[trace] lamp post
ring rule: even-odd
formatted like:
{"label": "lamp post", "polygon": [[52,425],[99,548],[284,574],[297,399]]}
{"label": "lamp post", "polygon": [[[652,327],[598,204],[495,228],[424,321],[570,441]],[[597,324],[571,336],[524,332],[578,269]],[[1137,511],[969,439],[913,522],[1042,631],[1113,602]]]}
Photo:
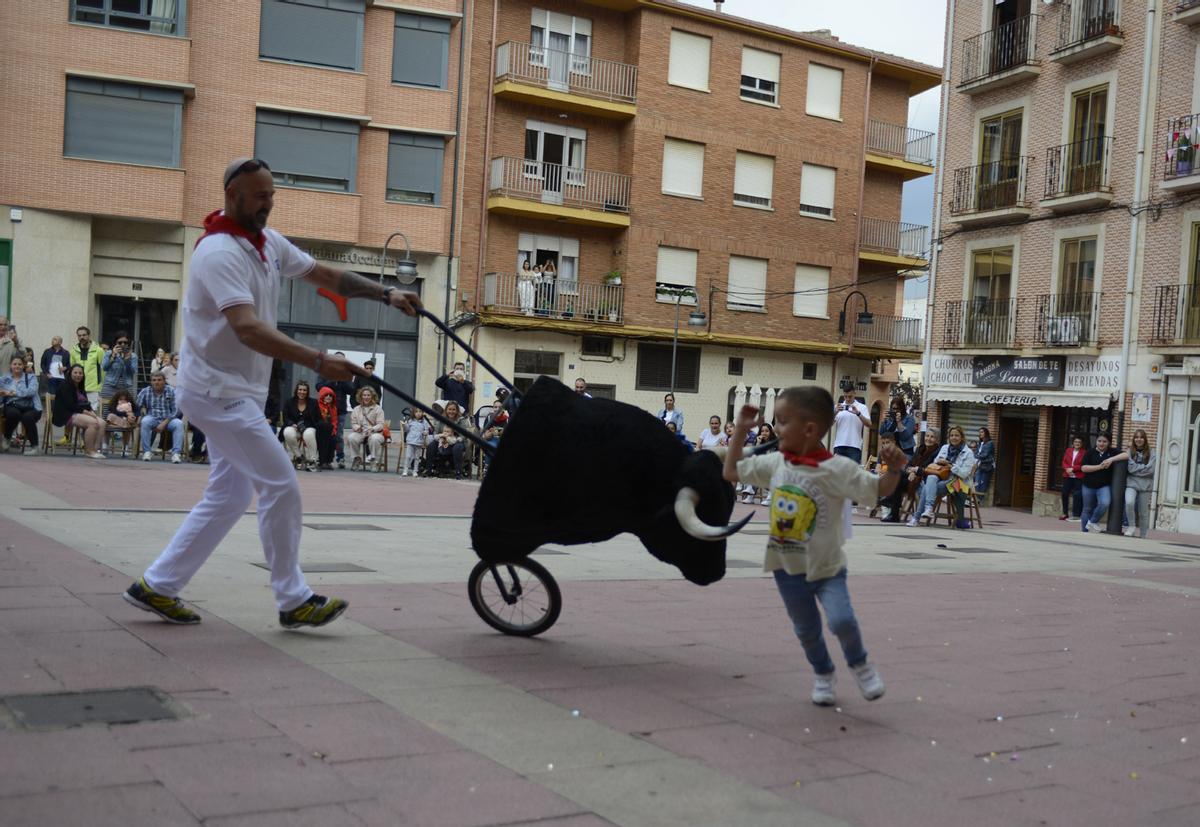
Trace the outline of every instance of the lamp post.
{"label": "lamp post", "polygon": [[839,334],[846,334],[846,322],[847,310],[850,299],[857,294],[862,300],[863,306],[863,310],[857,314],[856,325],[872,325],[874,320],[873,315],[869,311],[866,297],[860,290],[852,290],[846,297],[841,311],[839,315]]}
{"label": "lamp post", "polygon": [[[398,231],[391,234],[386,240],[382,248],[379,283],[382,289],[386,276],[387,260],[387,253],[390,243],[398,236],[404,240],[406,249],[404,258],[398,260],[396,266],[396,276],[401,283],[410,284],[416,279],[418,273],[416,263],[411,257],[411,247],[405,234]],[[384,303],[380,302],[377,312],[377,316],[374,331],[372,350],[372,362],[377,358],[379,331]]]}
{"label": "lamp post", "polygon": [[694,288],[687,287],[682,288],[661,287],[656,291],[660,294],[670,295],[674,298],[676,307],[675,323],[672,347],[670,386],[670,391],[673,397],[675,391],[678,341],[680,324],[680,309],[682,297],[692,297],[696,302],[696,308],[689,312],[688,326],[703,326],[706,322],[706,314],[699,309],[700,298]]}

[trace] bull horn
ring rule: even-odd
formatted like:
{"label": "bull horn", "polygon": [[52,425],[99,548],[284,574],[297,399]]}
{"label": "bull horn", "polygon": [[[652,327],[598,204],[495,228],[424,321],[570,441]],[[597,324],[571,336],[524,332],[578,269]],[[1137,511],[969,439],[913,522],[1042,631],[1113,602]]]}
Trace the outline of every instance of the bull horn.
{"label": "bull horn", "polygon": [[714,541],[725,539],[743,528],[752,519],[753,513],[737,522],[726,526],[711,526],[702,521],[695,511],[701,495],[692,487],[682,487],[678,493],[674,505],[675,515],[682,529],[691,536],[701,540]]}

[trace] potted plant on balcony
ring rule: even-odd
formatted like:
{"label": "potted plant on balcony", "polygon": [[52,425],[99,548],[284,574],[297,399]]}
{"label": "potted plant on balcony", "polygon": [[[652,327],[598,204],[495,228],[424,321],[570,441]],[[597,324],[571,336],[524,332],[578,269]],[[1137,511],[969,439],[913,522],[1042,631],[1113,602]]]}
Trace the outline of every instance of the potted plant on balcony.
{"label": "potted plant on balcony", "polygon": [[1194,147],[1186,132],[1180,135],[1176,148],[1175,157],[1175,161],[1176,175],[1181,176],[1190,175],[1192,170],[1194,153]]}
{"label": "potted plant on balcony", "polygon": [[614,285],[620,285],[622,282],[622,271],[618,269],[612,269],[603,277],[603,281],[607,284]]}

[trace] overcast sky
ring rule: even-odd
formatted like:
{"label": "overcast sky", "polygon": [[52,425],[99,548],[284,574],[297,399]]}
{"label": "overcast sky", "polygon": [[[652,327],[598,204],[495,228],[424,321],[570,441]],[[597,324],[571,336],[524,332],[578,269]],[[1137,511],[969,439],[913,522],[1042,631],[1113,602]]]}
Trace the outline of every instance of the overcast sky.
{"label": "overcast sky", "polygon": [[[943,47],[946,0],[808,0],[726,0],[723,11],[728,14],[760,21],[798,31],[830,29],[833,35],[848,43],[897,55],[939,67],[943,66]],[[927,176],[905,184],[902,217],[904,221],[928,226],[932,225],[933,176]],[[909,125],[915,128],[937,132],[940,88],[936,87],[910,100]],[[909,282],[906,294],[923,294],[924,279],[919,283]],[[693,5],[713,9],[712,0],[683,0]]]}

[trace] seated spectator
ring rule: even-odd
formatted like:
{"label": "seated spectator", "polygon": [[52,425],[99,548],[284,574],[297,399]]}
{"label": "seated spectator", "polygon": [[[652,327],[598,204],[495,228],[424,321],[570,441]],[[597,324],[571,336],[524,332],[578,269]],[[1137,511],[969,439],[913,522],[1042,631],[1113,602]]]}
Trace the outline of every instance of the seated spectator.
{"label": "seated spectator", "polygon": [[417,476],[421,456],[433,433],[433,426],[419,407],[413,411],[412,416],[405,425],[405,440],[402,476]]}
{"label": "seated spectator", "polygon": [[[928,526],[931,522],[937,497],[950,495],[956,515],[955,527],[964,528],[970,525],[963,519],[964,493],[969,490],[976,462],[973,454],[966,443],[965,434],[961,427],[953,425],[948,428],[948,442],[942,446],[932,464],[939,470],[939,474],[927,474],[919,491],[917,506],[908,522],[910,527],[921,523]],[[939,479],[944,474],[945,480]]]}
{"label": "seated spectator", "polygon": [[884,498],[884,504],[891,509],[890,514],[881,520],[884,522],[897,523],[901,522],[901,514],[905,496],[910,497],[915,503],[926,474],[926,469],[936,458],[940,450],[939,431],[930,427],[924,434],[912,457],[902,473],[901,481],[896,490],[890,497]]}
{"label": "seated spectator", "polygon": [[[463,475],[466,452],[466,445],[459,436],[450,429],[453,440],[443,440],[441,435],[432,439],[426,449],[426,459],[427,473],[432,475],[436,467],[439,456],[444,460],[449,457],[457,479],[461,479]],[[456,402],[451,401],[446,404],[444,411],[444,415],[448,420],[465,429],[473,431],[468,418],[463,416],[462,409]]]}
{"label": "seated spectator", "polygon": [[[879,458],[871,457],[868,462],[868,471],[882,477],[889,472],[889,466],[881,459],[884,455],[886,446],[890,444],[898,446],[897,437],[894,431],[879,433]],[[884,520],[891,516],[892,508],[890,497],[878,497],[875,505],[870,511],[868,516],[874,518],[878,516]]]}
{"label": "seated spectator", "polygon": [[[510,418],[509,413],[505,410],[501,401],[497,400],[493,404],[492,410],[485,419],[482,434],[482,438],[490,444],[493,448],[497,447],[501,436]],[[487,472],[488,456],[486,452],[482,458],[484,474]]]}
{"label": "seated spectator", "polygon": [[111,399],[117,390],[124,388],[132,392],[136,390],[138,359],[132,348],[130,335],[121,330],[115,335],[113,348],[106,353],[101,363],[103,378],[100,393],[102,399]]}
{"label": "seated spectator", "polygon": [[82,364],[73,364],[70,369],[65,380],[60,386],[53,401],[52,424],[56,427],[71,427],[82,431],[85,455],[93,459],[104,459],[104,455],[98,450],[104,435],[104,422],[93,410],[85,386],[85,372]]}
{"label": "seated spectator", "polygon": [[[382,407],[377,403],[374,390],[368,385],[360,388],[357,394],[358,405],[351,412],[351,428],[345,434],[346,449],[351,458],[351,470],[361,467],[373,469],[376,462],[376,455],[381,453],[385,440],[386,421]],[[367,446],[367,455],[364,463],[363,448],[365,442]]]}
{"label": "seated spectator", "polygon": [[678,429],[674,421],[666,421],[665,425],[670,433],[676,436],[683,445],[690,451],[694,450],[695,446],[687,439],[685,434]]}
{"label": "seated spectator", "polygon": [[707,449],[711,450],[721,446],[727,445],[727,440],[722,430],[722,422],[719,416],[714,415],[710,417],[708,428],[702,433],[696,443],[698,449]]}
{"label": "seated spectator", "polygon": [[[135,402],[130,392],[126,389],[119,389],[109,401],[105,419],[107,430],[120,431],[123,439],[132,433],[132,429],[137,426],[138,420],[135,408]],[[115,443],[118,433],[110,433],[109,454],[115,453]]]}
{"label": "seated spectator", "polygon": [[[761,505],[768,505],[770,501],[770,489],[752,487],[747,485],[742,487],[742,502],[748,504],[756,502]],[[766,422],[759,426],[753,445],[758,448],[775,440],[775,434],[772,426]]]}
{"label": "seated spectator", "polygon": [[143,388],[137,395],[136,409],[141,415],[140,429],[143,461],[150,461],[152,457],[151,447],[155,435],[170,434],[172,441],[171,461],[176,464],[180,463],[184,433],[184,423],[179,417],[174,390],[166,385],[165,376],[159,371],[151,376],[149,386]]}
{"label": "seated spectator", "polygon": [[319,470],[332,470],[335,450],[338,443],[335,435],[339,433],[338,426],[340,411],[337,395],[333,388],[323,385],[318,392],[317,411],[316,439]]}
{"label": "seated spectator", "polygon": [[155,355],[150,364],[150,370],[151,374],[162,371],[165,366],[169,364],[169,356],[163,348],[157,348]]}
{"label": "seated spectator", "polygon": [[310,387],[306,381],[301,380],[296,384],[292,398],[285,403],[282,410],[282,426],[281,436],[294,465],[310,472],[315,470],[318,458],[317,441],[318,410],[316,404],[310,398]]}
{"label": "seated spectator", "polygon": [[179,363],[180,358],[178,353],[174,354],[167,353],[165,356],[166,362],[160,370],[164,374],[167,384],[172,388],[176,387]]}
{"label": "seated spectator", "polygon": [[10,372],[0,377],[0,399],[2,403],[4,420],[3,437],[0,441],[0,450],[7,451],[11,440],[18,426],[23,425],[25,438],[24,455],[33,457],[39,453],[37,425],[43,411],[36,374],[26,372],[25,356],[15,352],[10,361]]}

